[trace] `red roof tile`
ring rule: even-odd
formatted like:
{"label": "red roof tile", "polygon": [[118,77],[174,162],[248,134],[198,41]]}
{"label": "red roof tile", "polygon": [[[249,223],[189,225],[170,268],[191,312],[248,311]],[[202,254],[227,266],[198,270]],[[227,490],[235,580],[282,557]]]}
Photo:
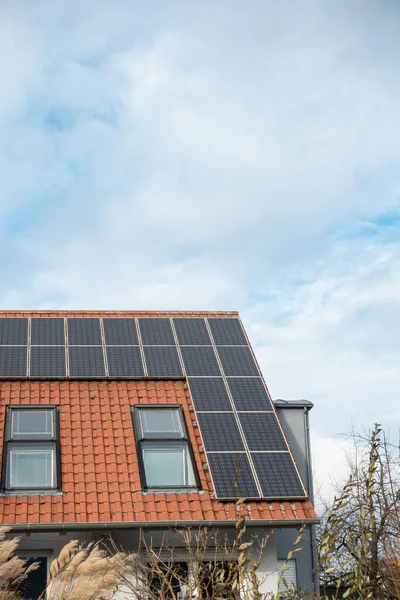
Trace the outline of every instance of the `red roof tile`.
{"label": "red roof tile", "polygon": [[[215,500],[204,453],[200,452],[201,440],[186,383],[182,381],[42,381],[0,381],[0,432],[4,431],[5,406],[9,404],[55,404],[60,406],[60,429],[62,460],[62,494],[51,496],[18,496],[0,497],[0,519],[3,524],[88,522],[201,521],[232,520],[236,517],[234,503]],[[202,487],[202,492],[160,494],[142,493],[130,407],[136,403],[182,404]],[[0,311],[1,317],[155,317],[223,317],[227,318],[239,316],[235,311]],[[311,501],[306,500],[294,502],[248,502],[240,508],[252,520],[316,519]],[[3,446],[0,439],[0,454]]]}
{"label": "red roof tile", "polygon": [[[3,524],[97,522],[218,521],[234,520],[235,515],[234,503],[217,501],[214,497],[210,475],[204,468],[205,457],[199,450],[201,443],[199,429],[193,426],[193,414],[190,409],[190,396],[184,381],[43,381],[0,381],[0,423],[4,423],[5,406],[34,402],[40,404],[52,403],[60,406],[62,470],[62,494],[51,496],[0,496],[0,519]],[[136,403],[147,404],[155,402],[165,404],[182,404],[198,471],[203,489],[201,492],[159,494],[142,492],[131,415],[131,406]],[[248,502],[242,508],[251,520],[307,519],[316,517],[311,501],[306,500],[293,502]],[[0,439],[0,453],[3,446]]]}

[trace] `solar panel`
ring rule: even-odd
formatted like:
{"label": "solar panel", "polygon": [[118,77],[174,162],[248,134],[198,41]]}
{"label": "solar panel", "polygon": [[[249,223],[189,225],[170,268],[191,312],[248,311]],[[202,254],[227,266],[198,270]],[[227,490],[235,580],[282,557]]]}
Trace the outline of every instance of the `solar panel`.
{"label": "solar panel", "polygon": [[232,411],[232,407],[228,396],[224,382],[222,378],[189,378],[188,381],[195,408],[198,411]]}
{"label": "solar panel", "polygon": [[90,345],[102,345],[102,339],[100,327],[100,320],[97,318],[68,318],[68,345],[79,345],[83,346]]}
{"label": "solar panel", "polygon": [[28,318],[14,318],[0,317],[0,345],[26,345],[28,338]]}
{"label": "solar panel", "polygon": [[65,345],[64,319],[63,318],[31,318],[31,345]]}
{"label": "solar panel", "polygon": [[258,411],[273,410],[266,390],[263,382],[261,378],[230,378],[227,380],[235,406],[237,411]]}
{"label": "solar panel", "polygon": [[131,318],[104,318],[103,323],[106,345],[139,345],[135,319]]}
{"label": "solar panel", "polygon": [[144,348],[144,352],[147,366],[148,375],[156,377],[182,377],[183,373],[181,367],[177,350],[175,346],[164,346],[166,347],[149,346]]}
{"label": "solar panel", "polygon": [[197,417],[206,452],[217,451],[243,451],[244,447],[235,417],[233,413],[199,413]]}
{"label": "solar panel", "polygon": [[65,347],[61,346],[32,346],[31,349],[30,372],[30,377],[66,377]]}
{"label": "solar panel", "polygon": [[142,342],[145,345],[175,345],[175,341],[172,330],[171,324],[169,318],[143,318],[138,320],[141,334]]}
{"label": "solar panel", "polygon": [[218,353],[226,376],[255,376],[259,375],[257,367],[250,350],[248,347],[236,347],[222,346],[218,348]]}
{"label": "solar panel", "polygon": [[27,377],[27,346],[0,346],[0,377]]}
{"label": "solar panel", "polygon": [[289,452],[284,453],[253,453],[251,454],[261,486],[264,498],[289,498],[304,497],[305,495],[301,482],[294,465],[293,460]]}
{"label": "solar panel", "polygon": [[214,340],[216,345],[247,345],[248,343],[244,333],[239,319],[235,318],[210,318],[208,321]]}
{"label": "solar panel", "polygon": [[[257,488],[246,453],[222,453],[212,454],[208,453],[207,458],[215,487],[217,497],[229,499],[237,497],[254,498],[259,498]],[[238,485],[235,491],[235,481]]]}
{"label": "solar panel", "polygon": [[141,356],[140,349],[138,346],[107,346],[107,352],[109,376],[114,377],[137,377],[144,376],[144,369]]}
{"label": "solar panel", "polygon": [[174,318],[174,324],[179,344],[182,345],[212,345],[204,319],[200,318]]}
{"label": "solar panel", "polygon": [[218,363],[216,359],[213,347],[189,346],[182,346],[181,351],[187,375],[190,376],[219,376],[221,375]]}
{"label": "solar panel", "polygon": [[70,377],[105,377],[105,370],[103,354],[103,350],[101,346],[69,346],[69,353]]}
{"label": "solar panel", "polygon": [[241,413],[239,417],[246,439],[250,451],[286,451],[287,447],[286,443],[278,423],[275,413],[272,412],[268,413]]}

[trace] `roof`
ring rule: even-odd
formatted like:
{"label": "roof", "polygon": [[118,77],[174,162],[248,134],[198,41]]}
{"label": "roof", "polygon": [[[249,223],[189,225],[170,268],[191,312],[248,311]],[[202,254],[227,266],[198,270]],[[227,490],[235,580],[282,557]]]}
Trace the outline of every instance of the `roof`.
{"label": "roof", "polygon": [[305,408],[310,411],[314,406],[314,404],[306,399],[292,400],[277,399],[272,402],[276,408]]}
{"label": "roof", "polygon": [[[235,507],[233,502],[222,502],[215,500],[210,475],[206,468],[205,455],[200,452],[201,442],[199,431],[195,426],[195,418],[187,385],[182,381],[2,381],[0,385],[0,431],[4,431],[5,406],[23,404],[58,405],[60,412],[62,467],[62,494],[51,496],[0,496],[0,520],[2,524],[108,523],[111,528],[113,523],[137,524],[167,522],[226,522],[235,519]],[[142,493],[130,407],[139,404],[182,404],[202,488],[201,492],[185,493]],[[283,521],[315,519],[316,515],[309,499],[292,502],[249,502],[241,507],[251,521],[265,520],[279,523]]]}
{"label": "roof", "polygon": [[[2,523],[11,525],[36,524],[80,524],[90,523],[117,524],[221,522],[233,521],[235,517],[235,502],[217,500],[208,466],[207,456],[214,454],[215,448],[207,447],[209,443],[199,429],[202,419],[196,414],[191,393],[193,378],[185,371],[179,377],[152,377],[147,371],[145,377],[115,379],[111,376],[95,378],[54,378],[17,377],[13,380],[2,377],[0,384],[0,436],[4,429],[5,406],[23,404],[58,405],[60,414],[62,485],[62,493],[51,495],[34,495],[0,496],[0,518]],[[201,484],[201,490],[193,492],[150,493],[142,491],[130,408],[137,404],[178,404],[182,406]],[[138,323],[149,318],[176,318],[231,319],[238,321],[238,313],[233,311],[0,311],[0,317],[34,317],[97,318],[129,317],[138,319]],[[254,522],[288,523],[317,519],[312,504],[305,494],[304,485],[298,480],[303,490],[295,500],[267,501],[261,492],[258,500],[246,502],[241,509]],[[267,407],[261,409],[276,420],[268,391],[265,387]],[[285,446],[282,451],[292,461],[285,436],[278,432]],[[261,375],[254,356],[251,360],[261,387]],[[253,452],[245,451],[249,461],[260,451],[256,448]],[[227,393],[231,393],[221,365],[220,380],[224,377]],[[244,410],[234,407],[234,399],[228,411]],[[290,469],[299,477],[293,461]],[[217,409],[201,408],[211,414]],[[218,358],[217,347],[213,341],[215,353]],[[277,419],[275,428],[280,429]],[[268,470],[267,479],[272,479]]]}

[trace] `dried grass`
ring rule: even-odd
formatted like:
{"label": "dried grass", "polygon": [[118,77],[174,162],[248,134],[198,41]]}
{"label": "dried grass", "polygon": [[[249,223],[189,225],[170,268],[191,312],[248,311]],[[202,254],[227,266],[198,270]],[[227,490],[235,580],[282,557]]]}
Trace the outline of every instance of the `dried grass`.
{"label": "dried grass", "polygon": [[20,538],[16,537],[12,539],[6,539],[6,535],[12,529],[8,527],[0,527],[0,600],[13,600],[18,598],[17,592],[19,584],[26,578],[28,574],[38,568],[38,563],[34,563],[27,567],[25,560],[14,555],[19,543]]}
{"label": "dried grass", "polygon": [[109,556],[106,550],[102,549],[99,544],[92,544],[84,545],[75,540],[68,543],[60,553],[59,557],[52,562],[50,569],[50,580],[47,587],[46,600],[109,600],[117,590],[121,579],[121,574],[129,557],[126,555],[120,554],[113,556]]}

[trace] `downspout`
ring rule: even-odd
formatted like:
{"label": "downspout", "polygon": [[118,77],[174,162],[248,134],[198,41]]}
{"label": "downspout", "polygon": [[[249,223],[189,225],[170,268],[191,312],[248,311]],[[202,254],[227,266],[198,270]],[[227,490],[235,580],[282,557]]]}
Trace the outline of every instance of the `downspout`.
{"label": "downspout", "polygon": [[[306,439],[306,453],[307,475],[307,487],[311,501],[314,503],[314,496],[312,472],[310,442],[310,433],[308,409],[304,406],[304,427]],[[316,525],[310,525],[311,547],[311,558],[313,571],[314,591],[318,596],[320,591],[317,558],[317,546],[315,529]]]}

